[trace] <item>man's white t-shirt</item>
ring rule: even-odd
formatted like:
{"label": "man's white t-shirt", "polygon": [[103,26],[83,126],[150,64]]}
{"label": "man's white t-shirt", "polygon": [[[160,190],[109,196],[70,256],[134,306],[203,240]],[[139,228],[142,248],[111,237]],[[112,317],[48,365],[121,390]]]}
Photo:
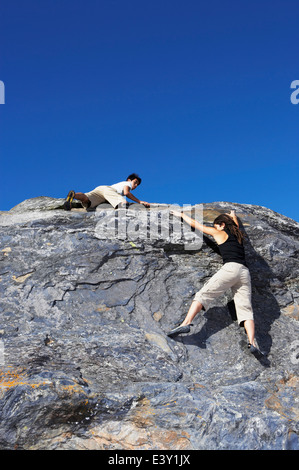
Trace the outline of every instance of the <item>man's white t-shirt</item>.
{"label": "man's white t-shirt", "polygon": [[115,189],[117,192],[117,193],[122,195],[123,197],[124,195],[124,187],[127,186],[131,189],[132,189],[132,183],[129,181],[124,181],[112,185],[111,187]]}

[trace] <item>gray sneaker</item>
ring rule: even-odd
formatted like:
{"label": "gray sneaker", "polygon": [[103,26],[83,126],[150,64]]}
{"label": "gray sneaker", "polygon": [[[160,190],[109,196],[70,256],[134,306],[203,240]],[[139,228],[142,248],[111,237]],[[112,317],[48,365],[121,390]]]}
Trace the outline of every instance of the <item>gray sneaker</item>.
{"label": "gray sneaker", "polygon": [[179,335],[179,334],[188,333],[190,332],[190,328],[191,324],[189,325],[183,326],[179,326],[173,329],[168,333],[167,332],[167,336],[171,337]]}
{"label": "gray sneaker", "polygon": [[258,349],[259,348],[250,343],[248,343],[248,348],[253,355],[257,358],[260,358],[264,356],[263,352]]}

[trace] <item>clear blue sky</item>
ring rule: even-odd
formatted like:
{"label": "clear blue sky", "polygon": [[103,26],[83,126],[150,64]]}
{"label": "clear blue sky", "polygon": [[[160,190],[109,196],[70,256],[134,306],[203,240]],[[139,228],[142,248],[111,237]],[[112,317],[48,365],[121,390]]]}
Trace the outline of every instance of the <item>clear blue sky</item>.
{"label": "clear blue sky", "polygon": [[299,79],[298,45],[299,41],[299,0],[210,0],[7,0],[0,3],[0,79],[5,85],[5,105],[0,105],[1,197],[0,210],[7,210],[25,199],[40,196],[64,197],[70,189],[86,192],[101,184],[111,184],[123,180],[132,172],[138,172],[144,181],[134,194],[145,201],[184,204],[223,201],[262,205],[299,221],[298,187],[299,133],[299,106],[291,103],[291,82]]}

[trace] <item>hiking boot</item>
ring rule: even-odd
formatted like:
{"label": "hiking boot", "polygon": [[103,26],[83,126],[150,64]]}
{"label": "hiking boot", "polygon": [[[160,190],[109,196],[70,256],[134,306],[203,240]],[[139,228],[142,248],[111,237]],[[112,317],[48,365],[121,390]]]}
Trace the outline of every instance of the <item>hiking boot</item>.
{"label": "hiking boot", "polygon": [[72,203],[75,193],[72,189],[68,194],[65,202],[63,206],[65,210],[70,211],[72,207]]}

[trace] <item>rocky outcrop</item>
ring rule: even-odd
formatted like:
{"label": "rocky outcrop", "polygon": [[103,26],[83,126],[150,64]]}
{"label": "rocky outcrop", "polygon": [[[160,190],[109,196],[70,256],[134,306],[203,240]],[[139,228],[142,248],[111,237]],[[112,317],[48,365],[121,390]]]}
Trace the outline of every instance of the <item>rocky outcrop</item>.
{"label": "rocky outcrop", "polygon": [[[117,213],[108,205],[99,206],[96,211],[87,212],[78,207],[68,213],[62,210],[63,199],[37,198],[22,203],[8,212],[1,212],[0,283],[1,295],[0,322],[0,449],[190,449],[299,449],[298,402],[299,331],[298,324],[299,224],[263,207],[218,202],[203,205],[203,221],[210,224],[219,213],[235,208],[246,233],[246,253],[252,279],[257,341],[267,356],[259,361],[247,351],[244,331],[234,321],[230,292],[197,318],[190,334],[172,339],[165,333],[184,318],[195,293],[221,265],[221,260],[209,239],[203,240],[185,228],[180,231],[169,215],[169,206],[156,204],[148,211],[134,204],[126,211]],[[154,227],[155,237],[147,230]],[[191,208],[200,213],[201,206]]]}

